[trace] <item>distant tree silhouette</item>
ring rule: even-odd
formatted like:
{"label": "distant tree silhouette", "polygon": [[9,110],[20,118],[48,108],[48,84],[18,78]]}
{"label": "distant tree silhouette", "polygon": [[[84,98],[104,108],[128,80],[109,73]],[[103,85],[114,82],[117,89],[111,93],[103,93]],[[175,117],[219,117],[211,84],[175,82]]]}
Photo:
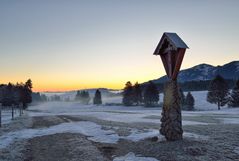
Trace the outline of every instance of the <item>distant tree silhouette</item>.
{"label": "distant tree silhouette", "polygon": [[228,105],[231,107],[239,107],[239,81],[238,79],[234,88],[233,88],[231,92],[229,101]]}
{"label": "distant tree silhouette", "polygon": [[32,95],[32,102],[41,102],[42,101],[41,94],[38,92],[33,92]]}
{"label": "distant tree silhouette", "polygon": [[159,92],[156,85],[155,85],[151,80],[147,86],[146,86],[144,94],[144,102],[145,106],[154,106],[158,103],[159,99]]}
{"label": "distant tree silhouette", "polygon": [[62,101],[61,97],[58,95],[55,95],[51,96],[51,101]]}
{"label": "distant tree silhouette", "polygon": [[207,101],[214,104],[217,104],[218,108],[219,111],[220,109],[220,107],[226,105],[228,101],[228,97],[229,91],[228,86],[224,78],[219,75],[217,75],[211,82],[209,86],[207,97]]}
{"label": "distant tree silhouette", "polygon": [[9,83],[8,84],[4,89],[3,87],[2,96],[2,100],[1,98],[2,106],[12,106],[14,102],[14,99],[13,86],[14,88],[13,84]]}
{"label": "distant tree silhouette", "polygon": [[12,120],[14,117],[14,108],[19,108],[20,112],[20,116],[22,113],[22,109],[26,109],[28,105],[28,104],[32,102],[32,82],[29,78],[29,80],[27,80],[25,84],[21,83],[20,84],[18,83],[15,85],[11,83],[9,83],[6,85],[2,84],[1,86],[0,84],[0,103],[2,103],[2,106],[6,106],[11,107],[12,111]]}
{"label": "distant tree silhouette", "polygon": [[21,97],[20,101],[21,101],[23,105],[23,109],[26,109],[28,105],[28,104],[32,102],[32,96],[31,98],[32,90],[32,83],[31,79],[28,79],[25,83],[21,89],[21,94],[20,99]]}
{"label": "distant tree silhouette", "polygon": [[45,94],[41,94],[41,101],[44,102],[48,101],[47,96]]}
{"label": "distant tree silhouette", "polygon": [[183,110],[185,107],[185,99],[186,99],[184,94],[182,88],[179,88],[179,94],[181,107]]}
{"label": "distant tree silhouette", "polygon": [[90,100],[90,96],[88,91],[82,90],[84,91],[77,91],[77,93],[75,97],[75,100],[78,101],[79,101],[83,104],[89,104]]}
{"label": "distant tree silhouette", "polygon": [[97,89],[95,93],[94,100],[93,98],[93,103],[97,105],[102,104],[101,94],[100,90]]}
{"label": "distant tree silhouette", "polygon": [[194,106],[195,102],[194,98],[190,92],[188,92],[186,97],[185,102],[186,110],[191,110],[189,111],[194,110]]}
{"label": "distant tree silhouette", "polygon": [[133,88],[133,87],[130,81],[128,81],[125,85],[125,87],[123,93],[123,98],[122,103],[126,106],[132,106],[134,102],[132,101],[134,101]]}
{"label": "distant tree silhouette", "polygon": [[137,81],[133,87],[133,102],[137,105],[138,105],[143,101],[142,96],[142,92],[140,84],[139,84]]}
{"label": "distant tree silhouette", "polygon": [[81,97],[81,94],[79,90],[78,90],[75,97],[75,101],[80,101]]}

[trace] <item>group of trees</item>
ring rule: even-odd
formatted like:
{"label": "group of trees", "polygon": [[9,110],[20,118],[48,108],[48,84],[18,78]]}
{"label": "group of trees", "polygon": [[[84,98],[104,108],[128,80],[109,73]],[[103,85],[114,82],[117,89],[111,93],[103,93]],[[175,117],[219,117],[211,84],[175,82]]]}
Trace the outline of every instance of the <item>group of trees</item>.
{"label": "group of trees", "polygon": [[[83,90],[81,91],[77,91],[75,98],[75,101],[79,101],[83,104],[89,104],[91,97],[90,99],[90,95],[88,91]],[[101,93],[99,89],[98,88],[95,92],[95,95],[93,99],[93,104],[98,105],[102,104],[102,102]]]}
{"label": "group of trees", "polygon": [[125,85],[125,87],[123,93],[123,98],[122,103],[126,106],[139,105],[143,103],[146,106],[154,106],[158,104],[159,98],[159,92],[156,85],[151,81],[147,84],[144,91],[143,90],[139,83],[137,81],[133,86],[132,84],[129,80]]}
{"label": "group of trees", "polygon": [[75,100],[78,101],[79,101],[83,104],[89,104],[90,100],[90,96],[88,91],[82,90],[84,91],[77,91],[77,93],[75,97]]}
{"label": "group of trees", "polygon": [[32,94],[32,102],[44,102],[48,101],[47,96],[45,94],[41,94],[38,92],[32,92],[31,96]]}
{"label": "group of trees", "polygon": [[144,93],[143,97],[144,95],[144,97],[143,101],[145,106],[154,106],[158,104],[159,98],[159,92],[156,85],[151,81],[150,81],[148,85],[146,85]]}
{"label": "group of trees", "polygon": [[[147,107],[150,106],[157,106],[159,101],[159,91],[156,85],[151,81],[148,83],[143,87],[137,82],[133,85],[132,84],[129,80],[125,85],[125,87],[123,93],[123,99],[122,101],[125,106],[139,105],[143,105],[142,104]],[[191,93],[189,91],[186,96],[186,98],[183,92],[180,88],[179,92],[182,108],[184,110],[194,110],[194,107],[195,101]]]}
{"label": "group of trees", "polygon": [[[146,106],[155,106],[158,104],[159,98],[159,91],[157,85],[156,85],[151,81],[142,87],[141,85],[136,82],[133,86],[129,80],[125,85],[125,87],[123,91],[123,98],[122,102],[125,106],[140,105],[144,104]],[[214,104],[217,104],[218,108],[219,111],[222,106],[228,105],[230,107],[239,107],[239,79],[236,83],[234,87],[230,93],[228,81],[227,82],[224,78],[219,75],[217,75],[210,83],[208,88],[207,101]],[[184,92],[180,88],[179,92],[181,104],[183,110],[194,110],[195,101],[194,98],[190,92],[189,91],[185,97]]]}
{"label": "group of trees", "polygon": [[15,84],[9,83],[6,85],[0,85],[0,102],[2,105],[3,106],[17,106],[22,105],[23,108],[26,109],[28,105],[28,104],[32,102],[32,95],[31,97],[32,91],[32,82],[30,79],[25,82],[26,83],[19,83]]}
{"label": "group of trees", "polygon": [[188,92],[186,96],[186,98],[181,88],[179,90],[180,101],[182,109],[183,110],[190,110],[188,111],[194,110],[195,100],[192,94],[190,93],[192,92]]}
{"label": "group of trees", "polygon": [[227,83],[223,77],[219,75],[217,75],[211,82],[209,86],[207,97],[207,101],[214,104],[217,104],[218,108],[219,111],[221,107],[226,105],[226,104],[230,107],[239,107],[239,80],[237,81],[235,87],[231,90],[233,91],[229,92],[229,88]]}

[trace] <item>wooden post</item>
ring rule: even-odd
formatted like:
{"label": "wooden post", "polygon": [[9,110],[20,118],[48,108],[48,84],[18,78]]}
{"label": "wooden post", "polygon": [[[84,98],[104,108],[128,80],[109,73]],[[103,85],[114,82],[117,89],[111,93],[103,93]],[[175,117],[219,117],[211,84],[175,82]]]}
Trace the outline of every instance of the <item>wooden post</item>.
{"label": "wooden post", "polygon": [[176,80],[170,80],[166,85],[164,91],[164,100],[162,112],[161,125],[160,133],[165,136],[166,139],[170,141],[181,140],[183,137],[182,123],[181,112],[180,101],[178,89],[177,82]]}

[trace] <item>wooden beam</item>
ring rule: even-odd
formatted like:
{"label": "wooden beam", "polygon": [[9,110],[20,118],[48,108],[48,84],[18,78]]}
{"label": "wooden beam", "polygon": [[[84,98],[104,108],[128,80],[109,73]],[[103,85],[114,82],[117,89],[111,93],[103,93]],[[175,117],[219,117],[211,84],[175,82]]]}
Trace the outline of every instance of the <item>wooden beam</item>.
{"label": "wooden beam", "polygon": [[176,58],[176,62],[174,72],[173,70],[172,80],[176,80],[177,78],[177,76],[179,72],[182,62],[186,49],[180,48],[180,50],[179,48],[177,52],[176,56],[177,54]]}

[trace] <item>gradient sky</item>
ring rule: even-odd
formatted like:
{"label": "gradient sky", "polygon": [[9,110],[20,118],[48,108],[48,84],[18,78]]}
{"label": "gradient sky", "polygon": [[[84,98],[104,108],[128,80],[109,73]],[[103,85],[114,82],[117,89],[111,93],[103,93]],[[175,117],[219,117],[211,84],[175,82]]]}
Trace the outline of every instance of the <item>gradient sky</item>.
{"label": "gradient sky", "polygon": [[158,0],[49,0],[0,0],[0,83],[6,83],[10,81],[14,83],[24,81],[31,77],[35,91],[43,91],[48,90],[53,91],[103,87],[114,88],[123,88],[125,82],[129,80],[133,82],[137,81],[142,82],[157,78],[165,74],[160,58],[152,54],[164,31],[176,32],[187,44],[190,48],[186,53],[181,69],[187,68],[202,63],[209,63],[213,65],[221,65],[239,58],[239,0],[176,0],[172,1]]}

